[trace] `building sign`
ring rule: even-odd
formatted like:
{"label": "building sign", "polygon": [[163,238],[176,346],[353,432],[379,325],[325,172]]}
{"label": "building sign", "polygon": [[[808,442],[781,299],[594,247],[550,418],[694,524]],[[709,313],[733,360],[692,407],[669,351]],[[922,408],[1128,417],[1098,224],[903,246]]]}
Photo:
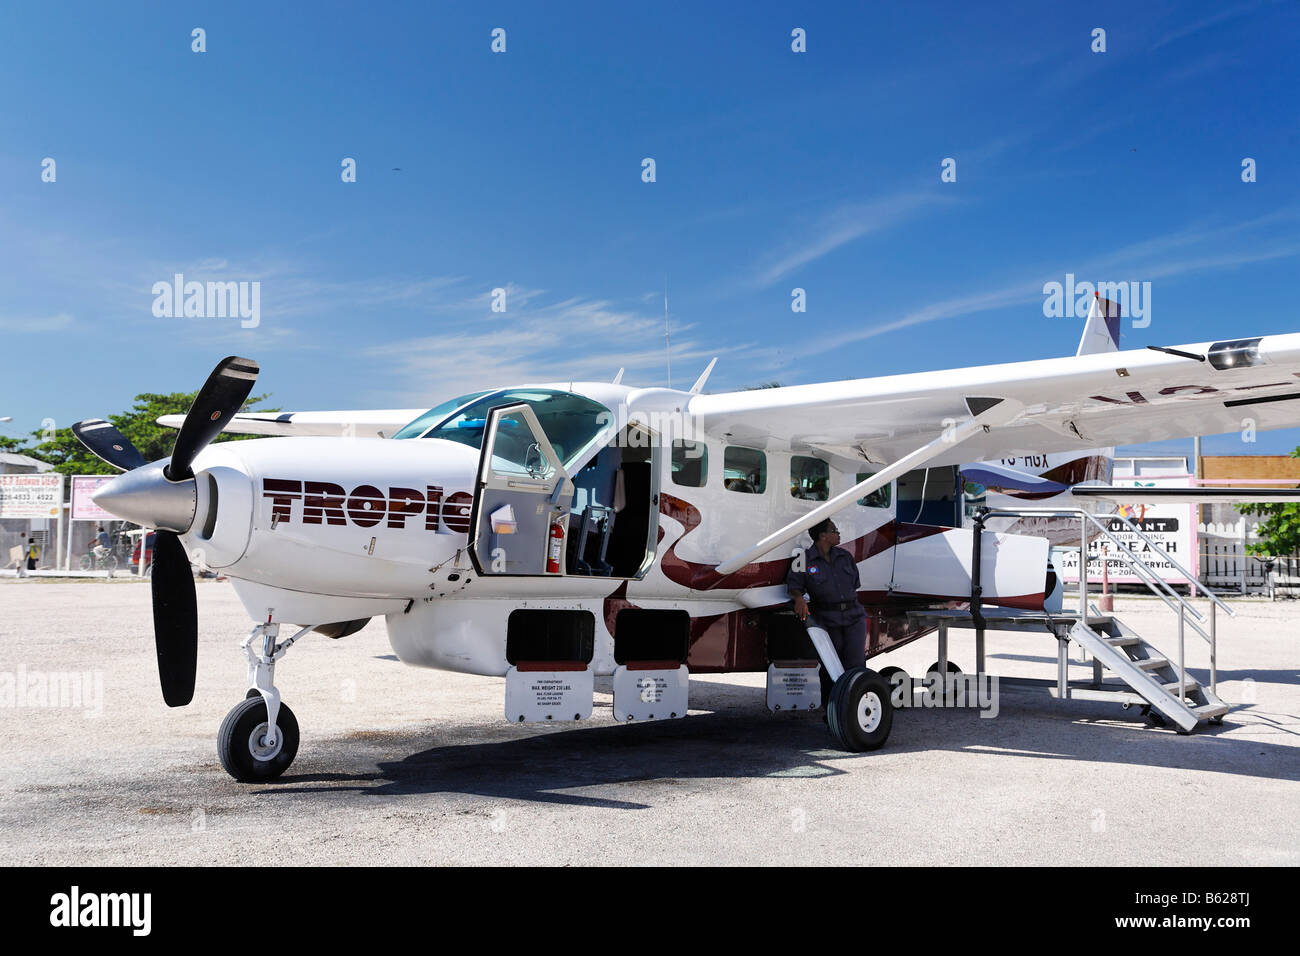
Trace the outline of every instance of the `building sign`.
{"label": "building sign", "polygon": [[91,499],[92,494],[102,485],[113,479],[116,475],[98,476],[75,475],[71,480],[71,520],[85,520],[108,521],[117,520],[114,515],[97,506]]}
{"label": "building sign", "polygon": [[[1194,576],[1199,575],[1195,505],[1167,503],[1157,505],[1125,504],[1115,509]],[[1171,583],[1188,583],[1184,574],[1149,544],[1119,521],[1099,515],[1099,519],[1111,534],[1131,550],[1164,581]],[[1113,583],[1145,583],[1132,570],[1115,543],[1099,534],[1090,541],[1088,576],[1090,583],[1097,584],[1103,580],[1103,554],[1108,558],[1108,580]],[[1053,562],[1062,581],[1078,581],[1078,552],[1077,548],[1067,551],[1053,551]],[[1115,486],[1148,487],[1191,487],[1190,480],[1186,476],[1158,478],[1115,479]]]}
{"label": "building sign", "polygon": [[37,519],[58,518],[63,500],[64,475],[57,473],[38,474],[0,474],[0,519]]}

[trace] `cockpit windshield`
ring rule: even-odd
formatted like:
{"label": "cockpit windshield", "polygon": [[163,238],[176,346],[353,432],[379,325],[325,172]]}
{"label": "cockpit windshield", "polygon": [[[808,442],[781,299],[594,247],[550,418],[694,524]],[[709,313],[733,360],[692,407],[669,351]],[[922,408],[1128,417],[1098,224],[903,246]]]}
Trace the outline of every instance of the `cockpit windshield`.
{"label": "cockpit windshield", "polygon": [[[567,469],[589,450],[600,433],[614,422],[614,416],[604,405],[572,393],[546,389],[505,389],[476,393],[447,402],[429,411],[396,433],[393,438],[442,438],[481,449],[488,412],[495,407],[524,403],[532,408],[548,440]],[[502,427],[514,426],[513,420],[505,420]]]}
{"label": "cockpit windshield", "polygon": [[404,426],[391,437],[395,439],[421,438],[431,427],[438,424],[458,409],[489,393],[488,391],[479,391],[457,397],[441,404],[424,413],[411,422]]}

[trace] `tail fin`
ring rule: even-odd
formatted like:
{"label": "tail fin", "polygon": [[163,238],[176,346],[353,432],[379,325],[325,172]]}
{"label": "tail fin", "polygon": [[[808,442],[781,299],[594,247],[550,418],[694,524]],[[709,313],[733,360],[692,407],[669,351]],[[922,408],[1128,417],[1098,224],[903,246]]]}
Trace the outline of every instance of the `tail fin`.
{"label": "tail fin", "polygon": [[1084,355],[1118,351],[1121,326],[1121,310],[1119,305],[1106,298],[1101,297],[1099,293],[1094,293],[1094,297],[1076,355]]}

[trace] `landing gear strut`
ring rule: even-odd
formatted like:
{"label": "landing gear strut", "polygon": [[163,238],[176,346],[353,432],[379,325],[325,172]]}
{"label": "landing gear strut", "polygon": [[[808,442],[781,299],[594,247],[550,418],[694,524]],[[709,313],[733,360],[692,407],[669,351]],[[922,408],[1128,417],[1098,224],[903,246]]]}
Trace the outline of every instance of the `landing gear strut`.
{"label": "landing gear strut", "polygon": [[218,752],[222,765],[231,776],[242,782],[262,782],[277,778],[289,767],[297,753],[299,738],[298,724],[292,711],[282,703],[273,682],[275,664],[297,640],[313,629],[305,626],[285,642],[276,644],[280,624],[271,622],[268,614],[268,622],[256,626],[242,645],[248,659],[248,675],[249,689],[246,697],[227,714],[218,733]]}

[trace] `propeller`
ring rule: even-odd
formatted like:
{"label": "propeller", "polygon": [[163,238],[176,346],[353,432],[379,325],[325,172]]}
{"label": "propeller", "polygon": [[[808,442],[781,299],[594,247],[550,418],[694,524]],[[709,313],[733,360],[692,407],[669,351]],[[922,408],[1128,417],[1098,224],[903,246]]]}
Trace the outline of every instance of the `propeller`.
{"label": "propeller", "polygon": [[231,356],[218,363],[198,393],[181,426],[168,461],[149,463],[112,424],[98,419],[76,423],[71,430],[86,448],[109,464],[127,472],[99,488],[92,498],[103,508],[148,527],[156,527],[151,582],[155,639],[160,680],[165,702],[172,708],[188,704],[193,698],[197,666],[197,604],[192,569],[180,536],[193,523],[196,491],[192,464],[200,452],[219,434],[227,422],[241,409],[259,374],[259,365],[254,360]]}
{"label": "propeller", "polygon": [[257,378],[259,371],[258,363],[254,360],[229,356],[216,366],[200,390],[186,415],[173,448],[171,459],[165,470],[168,478],[174,482],[193,477],[191,466],[194,459],[222,430],[227,422],[241,409]]}
{"label": "propeller", "polygon": [[110,465],[122,471],[129,471],[147,464],[141,454],[119,430],[109,422],[98,419],[91,419],[73,424],[71,429],[75,437],[91,452]]}
{"label": "propeller", "polygon": [[197,667],[197,605],[193,574],[184,546],[175,532],[159,530],[155,534],[151,580],[155,640],[159,675],[164,699],[169,707],[184,706],[191,702],[194,692]]}

